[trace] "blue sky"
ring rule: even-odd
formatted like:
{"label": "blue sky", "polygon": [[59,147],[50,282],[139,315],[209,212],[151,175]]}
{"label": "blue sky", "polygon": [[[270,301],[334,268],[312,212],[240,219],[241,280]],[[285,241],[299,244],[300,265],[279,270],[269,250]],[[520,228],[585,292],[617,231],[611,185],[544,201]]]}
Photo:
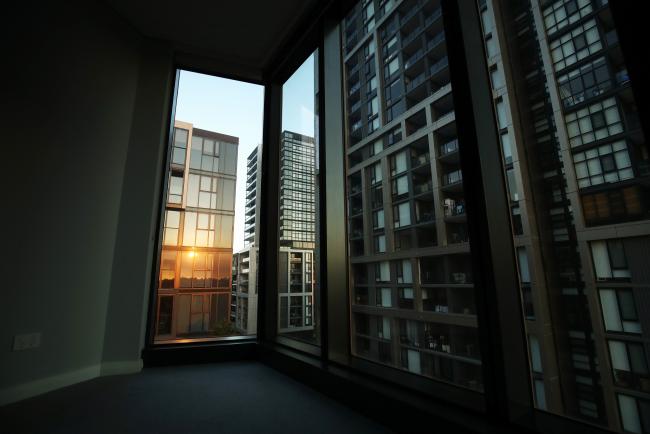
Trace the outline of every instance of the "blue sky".
{"label": "blue sky", "polygon": [[[239,137],[239,143],[233,248],[235,252],[243,248],[244,214],[244,195],[246,171],[246,158],[255,147],[262,142],[263,130],[263,115],[264,91],[263,86],[217,77],[185,71],[181,70],[175,119],[192,123],[195,127]],[[314,93],[313,56],[310,56],[286,83],[283,88],[283,103],[282,128],[313,137],[314,129]]]}

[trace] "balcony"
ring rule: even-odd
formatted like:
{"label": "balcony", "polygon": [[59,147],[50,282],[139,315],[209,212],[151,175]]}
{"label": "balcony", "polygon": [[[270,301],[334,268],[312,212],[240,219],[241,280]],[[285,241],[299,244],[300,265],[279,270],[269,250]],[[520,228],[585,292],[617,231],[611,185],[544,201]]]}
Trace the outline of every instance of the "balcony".
{"label": "balcony", "polygon": [[411,164],[412,168],[417,168],[421,166],[426,165],[430,162],[430,156],[428,152],[419,155],[413,156],[411,160]]}
{"label": "balcony", "polygon": [[442,182],[443,186],[450,186],[461,183],[462,179],[463,179],[461,170],[459,169],[452,172],[445,174],[443,174],[442,178]]}
{"label": "balcony", "polygon": [[451,218],[459,216],[465,216],[465,205],[463,200],[453,200],[447,199],[444,205],[444,213],[445,217]]}
{"label": "balcony", "polygon": [[414,195],[418,195],[430,192],[433,190],[433,185],[431,180],[428,181],[423,183],[418,184],[414,184]]}
{"label": "balcony", "polygon": [[454,139],[439,146],[440,157],[449,155],[458,151],[458,139]]}

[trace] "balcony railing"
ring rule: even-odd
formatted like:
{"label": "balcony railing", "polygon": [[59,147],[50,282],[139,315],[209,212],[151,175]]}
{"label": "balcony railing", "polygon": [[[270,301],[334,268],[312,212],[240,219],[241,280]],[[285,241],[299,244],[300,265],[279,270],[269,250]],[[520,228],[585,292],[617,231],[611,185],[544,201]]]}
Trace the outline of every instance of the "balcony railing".
{"label": "balcony railing", "polygon": [[416,194],[420,194],[432,191],[433,187],[432,181],[427,181],[429,182],[414,185],[414,193]]}
{"label": "balcony railing", "polygon": [[442,16],[442,12],[441,8],[438,8],[430,15],[425,19],[425,27],[427,27],[434,22],[438,20]]}
{"label": "balcony railing", "polygon": [[464,201],[452,201],[444,204],[444,213],[446,217],[460,216],[465,214],[465,206]]}
{"label": "balcony railing", "polygon": [[457,170],[446,174],[443,174],[443,185],[450,185],[458,183],[462,181],[462,174],[461,170]]}
{"label": "balcony railing", "polygon": [[449,57],[445,56],[442,58],[430,67],[430,75],[432,76],[434,75],[441,70],[448,66],[448,58]]}
{"label": "balcony railing", "polygon": [[423,29],[423,25],[419,25],[414,29],[407,35],[403,38],[402,39],[402,47],[404,47],[417,38],[421,33]]}
{"label": "balcony railing", "polygon": [[439,146],[441,156],[444,156],[455,152],[458,151],[458,139],[455,139],[443,144]]}
{"label": "balcony railing", "polygon": [[407,69],[424,56],[424,50],[421,48],[418,50],[404,62],[404,68]]}
{"label": "balcony railing", "polygon": [[445,32],[441,32],[433,38],[427,42],[427,51],[430,50],[438,45],[445,40]]}

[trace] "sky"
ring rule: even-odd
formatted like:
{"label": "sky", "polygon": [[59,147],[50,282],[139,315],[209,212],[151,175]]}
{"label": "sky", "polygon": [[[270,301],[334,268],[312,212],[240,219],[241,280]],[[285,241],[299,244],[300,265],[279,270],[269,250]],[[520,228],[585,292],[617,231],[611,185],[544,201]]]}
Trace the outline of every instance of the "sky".
{"label": "sky", "polygon": [[[262,142],[263,131],[264,86],[181,70],[175,116],[177,120],[193,123],[194,127],[234,136],[239,138],[233,245],[233,252],[243,249],[246,170],[246,159],[253,149]],[[314,78],[313,71],[314,63],[312,54],[287,81],[283,87],[283,101],[282,128],[313,137],[314,131]]]}

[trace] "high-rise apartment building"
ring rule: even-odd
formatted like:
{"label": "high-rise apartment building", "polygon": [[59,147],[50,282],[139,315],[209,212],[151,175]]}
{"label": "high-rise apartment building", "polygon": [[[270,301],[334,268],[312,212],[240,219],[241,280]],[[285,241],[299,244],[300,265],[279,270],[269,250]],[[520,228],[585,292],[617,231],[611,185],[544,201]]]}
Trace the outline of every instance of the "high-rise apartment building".
{"label": "high-rise apartment building", "polygon": [[650,429],[650,376],[648,362],[650,324],[647,305],[650,276],[645,265],[650,252],[650,169],[648,147],[641,129],[627,71],[607,0],[511,1],[502,4],[490,1],[480,3],[488,61],[513,213],[515,244],[517,248],[535,401],[538,408],[585,419],[621,431],[646,432]]}
{"label": "high-rise apartment building", "polygon": [[[497,2],[479,0],[487,60],[511,212],[513,237],[519,268],[521,298],[529,349],[532,392],[537,407],[623,431],[650,432],[649,316],[650,275],[645,264],[650,254],[650,168],[648,148],[640,126],[626,68],[607,0],[513,0]],[[392,1],[364,0],[352,10],[343,24],[346,102],[348,209],[353,353],[425,376],[477,389],[482,388],[472,282],[462,180],[440,2],[436,0]]]}
{"label": "high-rise apartment building", "polygon": [[231,268],[238,138],[193,127],[191,123],[175,121],[169,169],[168,190],[165,211],[157,302],[155,340],[163,341],[186,337],[210,337],[228,334],[230,329]]}
{"label": "high-rise apartment building", "polygon": [[352,323],[352,350],[354,354],[412,372],[478,390],[482,389],[481,362],[477,332],[473,283],[454,110],[440,1],[362,1],[354,8],[343,23],[344,69],[346,102],[348,211]]}
{"label": "high-rise apartment building", "polygon": [[[280,244],[278,277],[279,307],[278,332],[307,336],[314,331],[313,297],[314,293],[315,200],[314,138],[283,130],[280,143],[280,195],[279,238]],[[255,224],[259,218],[259,209],[257,202],[260,178],[258,171],[262,148],[256,147],[247,158],[246,208],[245,215],[245,248],[234,255],[232,267],[233,282],[231,319],[240,332],[250,334],[256,333],[257,301],[258,288],[257,279],[259,225]]]}

